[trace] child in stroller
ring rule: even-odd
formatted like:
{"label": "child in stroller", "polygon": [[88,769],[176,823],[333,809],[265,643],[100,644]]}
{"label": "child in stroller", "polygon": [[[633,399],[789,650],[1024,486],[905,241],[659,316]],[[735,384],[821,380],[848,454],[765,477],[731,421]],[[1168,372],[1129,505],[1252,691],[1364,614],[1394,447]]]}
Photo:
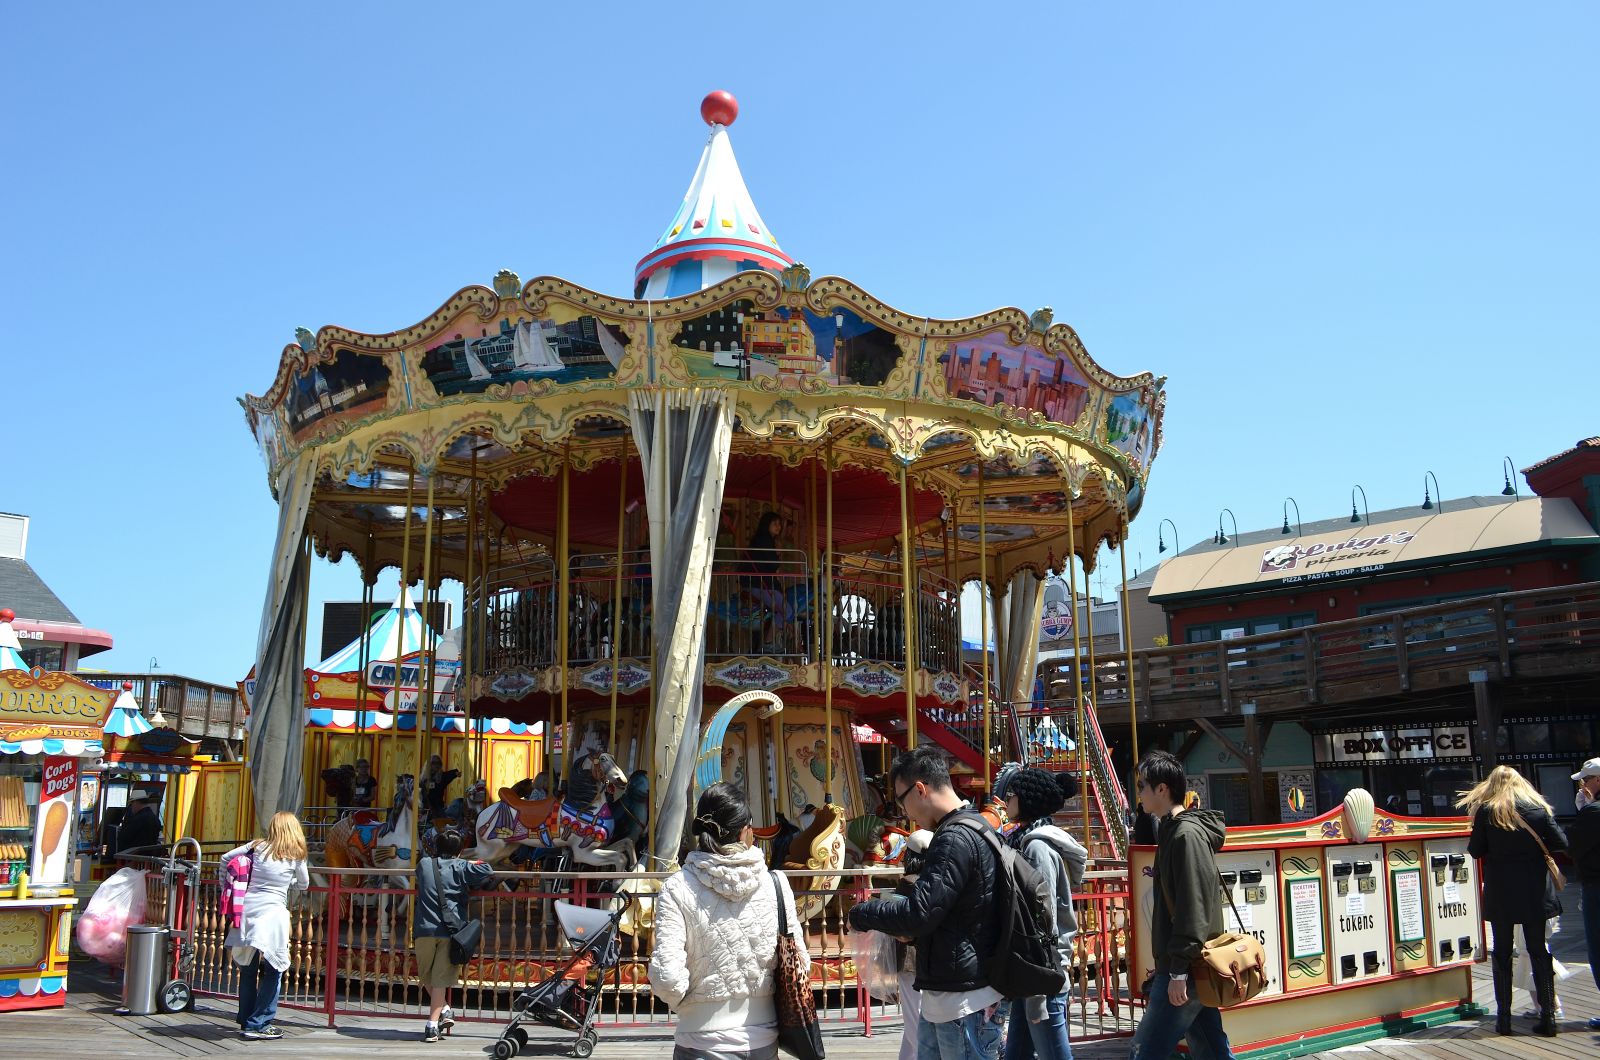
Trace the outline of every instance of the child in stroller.
{"label": "child in stroller", "polygon": [[592,1055],[599,1038],[593,1026],[606,973],[616,967],[619,961],[618,928],[632,898],[626,894],[609,896],[620,899],[620,905],[612,911],[583,907],[562,900],[553,903],[563,937],[572,948],[570,956],[539,983],[519,993],[513,1005],[513,1015],[494,1046],[495,1060],[510,1060],[531,1040],[524,1023],[531,1022],[576,1033],[569,1054],[584,1059]]}

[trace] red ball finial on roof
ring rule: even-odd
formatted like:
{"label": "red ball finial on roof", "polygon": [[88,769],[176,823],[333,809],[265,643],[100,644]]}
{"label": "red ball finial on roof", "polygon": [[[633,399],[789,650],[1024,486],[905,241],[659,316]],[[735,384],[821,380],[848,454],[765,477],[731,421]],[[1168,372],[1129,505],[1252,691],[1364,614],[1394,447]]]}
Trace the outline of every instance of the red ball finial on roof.
{"label": "red ball finial on roof", "polygon": [[9,608],[0,609],[0,622],[7,623],[13,622],[15,618],[15,612]]}
{"label": "red ball finial on roof", "polygon": [[704,96],[700,108],[701,116],[708,125],[731,126],[738,116],[738,102],[730,92],[723,90],[716,90]]}
{"label": "red ball finial on roof", "polygon": [[131,692],[133,688],[133,683],[130,681],[124,681],[121,686],[124,692]]}

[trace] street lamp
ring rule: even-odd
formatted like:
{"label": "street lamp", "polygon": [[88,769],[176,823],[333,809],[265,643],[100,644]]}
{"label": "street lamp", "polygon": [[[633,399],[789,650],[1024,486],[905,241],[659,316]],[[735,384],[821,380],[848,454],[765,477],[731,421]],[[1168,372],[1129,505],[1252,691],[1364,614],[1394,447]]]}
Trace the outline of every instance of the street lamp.
{"label": "street lamp", "polygon": [[148,662],[147,673],[146,691],[153,708],[152,712],[149,716],[149,723],[156,728],[164,728],[168,726],[168,722],[161,713],[158,694],[153,682],[153,672],[159,668],[159,663],[156,657],[152,656]]}
{"label": "street lamp", "polygon": [[[1425,496],[1424,501],[1421,506],[1423,510],[1432,510],[1435,506],[1428,489],[1428,482],[1431,477],[1433,487],[1438,488],[1439,484],[1436,475],[1430,471],[1425,471]],[[1440,496],[1438,505],[1441,515],[1444,511],[1443,506],[1442,489],[1440,489]]]}
{"label": "street lamp", "polygon": [[1158,524],[1158,553],[1164,553],[1167,549],[1162,533],[1162,526],[1170,526],[1174,529],[1175,547],[1181,548],[1181,539],[1178,534],[1175,524],[1170,519],[1164,518]]}
{"label": "street lamp", "polygon": [[1510,457],[1503,457],[1504,487],[1500,493],[1504,496],[1514,496],[1520,499],[1520,489],[1514,484],[1515,469]]}
{"label": "street lamp", "polygon": [[1288,496],[1283,503],[1283,525],[1281,531],[1281,535],[1287,535],[1291,533],[1291,529],[1287,515],[1287,509],[1290,504],[1294,505],[1296,512],[1296,525],[1297,529],[1296,536],[1303,536],[1303,526],[1298,505],[1294,498]]}
{"label": "street lamp", "polygon": [[1229,508],[1223,508],[1219,514],[1218,528],[1214,540],[1214,544],[1224,545],[1229,544],[1229,539],[1224,532],[1222,518],[1222,514],[1226,513],[1233,522],[1233,527],[1235,539],[1239,536],[1236,518]]}
{"label": "street lamp", "polygon": [[1357,508],[1355,498],[1358,491],[1361,496],[1362,509],[1366,512],[1366,522],[1370,526],[1370,509],[1364,489],[1358,484],[1353,487],[1352,494],[1352,514],[1350,520],[1351,524],[1360,523],[1364,520]]}

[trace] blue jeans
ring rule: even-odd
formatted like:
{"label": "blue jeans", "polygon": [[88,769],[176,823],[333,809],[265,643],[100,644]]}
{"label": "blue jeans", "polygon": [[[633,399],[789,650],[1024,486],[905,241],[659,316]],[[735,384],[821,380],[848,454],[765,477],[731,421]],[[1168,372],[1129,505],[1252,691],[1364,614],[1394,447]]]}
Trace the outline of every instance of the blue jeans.
{"label": "blue jeans", "polygon": [[1584,882],[1581,886],[1582,914],[1586,937],[1588,962],[1597,987],[1600,987],[1600,882]]}
{"label": "blue jeans", "polygon": [[949,1022],[931,1023],[924,1018],[919,1018],[917,1034],[918,1048],[918,1060],[998,1060],[1000,1041],[1000,1025],[990,1017],[987,1010],[982,1010]]}
{"label": "blue jeans", "polygon": [[1180,1008],[1172,1005],[1168,997],[1169,973],[1160,973],[1153,978],[1148,1006],[1134,1036],[1130,1060],[1168,1060],[1174,1055],[1179,1038],[1187,1038],[1190,1060],[1234,1060],[1222,1022],[1219,1010],[1205,1007],[1195,1000],[1191,989],[1188,1002]]}
{"label": "blue jeans", "polygon": [[1035,1056],[1041,1060],[1072,1060],[1067,1024],[1068,994],[1063,993],[1046,998],[1046,1019],[1034,1024],[1027,1019],[1027,999],[1016,999],[1011,1004],[1006,1034],[1005,1060],[1032,1060]]}
{"label": "blue jeans", "polygon": [[276,1017],[282,973],[275,968],[258,952],[250,964],[240,969],[238,1022],[244,1031],[259,1031],[270,1025]]}

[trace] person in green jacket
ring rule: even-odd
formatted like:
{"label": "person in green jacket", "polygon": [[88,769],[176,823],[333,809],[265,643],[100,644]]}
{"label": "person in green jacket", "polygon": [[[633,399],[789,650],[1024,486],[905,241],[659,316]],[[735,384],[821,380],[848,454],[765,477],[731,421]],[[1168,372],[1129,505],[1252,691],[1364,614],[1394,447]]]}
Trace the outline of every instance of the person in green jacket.
{"label": "person in green jacket", "polygon": [[1134,1038],[1131,1060],[1166,1060],[1173,1055],[1178,1039],[1186,1037],[1193,1060],[1233,1060],[1219,1010],[1202,1006],[1190,991],[1189,968],[1207,940],[1223,932],[1222,900],[1216,858],[1225,840],[1225,821],[1220,811],[1184,808],[1185,777],[1181,762],[1167,751],[1155,751],[1145,757],[1137,771],[1138,804],[1157,821],[1157,848],[1151,933],[1154,973],[1150,983],[1148,1005]]}

